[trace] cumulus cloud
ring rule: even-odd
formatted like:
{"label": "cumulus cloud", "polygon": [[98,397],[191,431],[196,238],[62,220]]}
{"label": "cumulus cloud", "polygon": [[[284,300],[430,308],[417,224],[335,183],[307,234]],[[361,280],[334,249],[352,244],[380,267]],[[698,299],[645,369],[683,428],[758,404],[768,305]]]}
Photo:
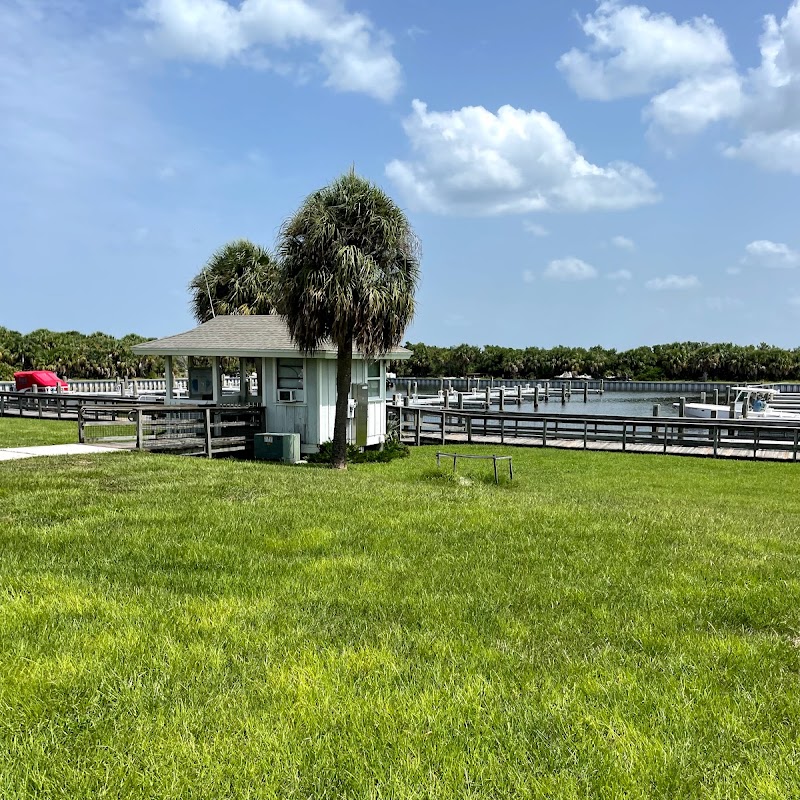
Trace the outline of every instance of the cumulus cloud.
{"label": "cumulus cloud", "polygon": [[502,106],[496,114],[480,106],[444,112],[430,112],[423,101],[413,100],[411,114],[403,123],[415,155],[411,161],[393,160],[386,166],[386,173],[414,207],[438,213],[497,214],[550,210],[577,211],[627,209],[658,201],[655,184],[641,168],[626,162],[615,162],[603,167],[593,164],[583,157],[558,123],[545,113]]}
{"label": "cumulus cloud", "polygon": [[700,286],[700,280],[694,275],[680,276],[675,274],[671,274],[664,277],[660,277],[652,279],[646,282],[645,286],[649,289],[658,291],[673,290],[686,290],[696,288]]}
{"label": "cumulus cloud", "polygon": [[543,274],[546,278],[565,281],[578,281],[592,279],[597,277],[597,271],[594,267],[580,259],[570,257],[551,261],[546,268]]}
{"label": "cumulus cloud", "polygon": [[768,240],[758,240],[750,243],[745,247],[745,255],[741,262],[747,264],[770,268],[794,268],[800,265],[800,252],[794,250],[786,244],[773,242]]}
{"label": "cumulus cloud", "polygon": [[574,90],[582,97],[603,100],[649,93],[673,81],[730,65],[733,61],[724,34],[709,17],[704,16],[680,23],[667,14],[654,14],[644,7],[636,5],[624,5],[614,0],[600,3],[595,12],[586,16],[581,22],[582,30],[591,41],[587,50],[572,49],[558,60],[558,66]]}
{"label": "cumulus cloud", "polygon": [[[326,85],[338,90],[364,93],[386,101],[395,96],[401,84],[401,69],[391,50],[391,41],[387,34],[376,29],[364,14],[347,12],[338,0],[244,0],[238,5],[222,0],[144,0],[135,16],[148,26],[148,39],[164,57],[222,65],[232,60],[258,68],[274,68],[281,72],[291,71],[284,62],[293,46],[316,48],[318,61],[327,73]],[[274,64],[270,56],[274,52],[280,58],[280,64]]]}
{"label": "cumulus cloud", "polygon": [[730,146],[724,149],[724,154],[729,157],[748,160],[765,169],[772,171],[781,171],[800,174],[800,127],[795,130],[783,130],[770,133],[758,132],[745,136],[738,146]]}
{"label": "cumulus cloud", "polygon": [[692,134],[700,132],[710,124],[720,120],[734,118],[740,113],[743,101],[742,94],[742,78],[733,70],[725,70],[717,73],[697,75],[682,81],[674,87],[652,98],[644,113],[645,118],[649,120],[654,128],[674,134]]}
{"label": "cumulus cloud", "polygon": [[619,235],[613,237],[611,240],[612,245],[623,250],[634,251],[637,247],[631,238]]}
{"label": "cumulus cloud", "polygon": [[765,15],[759,44],[761,60],[757,67],[743,72],[736,67],[723,33],[709,17],[698,17],[681,22],[668,15],[651,13],[646,7],[613,1],[601,2],[596,11],[580,21],[589,43],[585,50],[574,49],[563,55],[557,64],[572,87],[582,97],[601,100],[644,94],[652,95],[642,114],[652,138],[665,145],[670,137],[697,134],[716,122],[727,121],[737,130],[738,142],[721,148],[723,155],[753,162],[763,169],[800,174],[800,0],[792,0],[782,20],[771,14]]}
{"label": "cumulus cloud", "polygon": [[606,275],[606,279],[613,281],[627,281],[631,280],[633,276],[631,271],[626,269],[619,269]]}

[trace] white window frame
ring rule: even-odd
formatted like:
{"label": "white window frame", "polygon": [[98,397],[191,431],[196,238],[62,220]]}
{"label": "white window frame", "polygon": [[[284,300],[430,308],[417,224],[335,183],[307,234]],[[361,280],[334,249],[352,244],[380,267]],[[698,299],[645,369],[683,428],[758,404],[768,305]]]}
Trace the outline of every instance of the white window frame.
{"label": "white window frame", "polygon": [[[305,403],[305,398],[307,367],[307,361],[303,358],[293,357],[275,358],[275,399],[276,403],[288,405],[295,403]],[[282,362],[299,362],[301,371],[299,380],[300,386],[298,387],[294,386],[288,387],[280,385],[281,381],[280,370]],[[281,400],[279,392],[283,390],[290,390],[294,392],[295,400]]]}

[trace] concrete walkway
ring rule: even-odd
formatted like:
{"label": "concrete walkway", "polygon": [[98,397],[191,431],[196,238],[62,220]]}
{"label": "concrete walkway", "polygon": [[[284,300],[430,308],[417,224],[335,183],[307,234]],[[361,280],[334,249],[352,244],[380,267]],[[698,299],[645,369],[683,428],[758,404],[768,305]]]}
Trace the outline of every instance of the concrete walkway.
{"label": "concrete walkway", "polygon": [[66,455],[86,454],[120,452],[112,448],[81,444],[61,444],[59,445],[32,446],[5,448],[0,449],[0,462],[11,460],[29,458],[39,456]]}

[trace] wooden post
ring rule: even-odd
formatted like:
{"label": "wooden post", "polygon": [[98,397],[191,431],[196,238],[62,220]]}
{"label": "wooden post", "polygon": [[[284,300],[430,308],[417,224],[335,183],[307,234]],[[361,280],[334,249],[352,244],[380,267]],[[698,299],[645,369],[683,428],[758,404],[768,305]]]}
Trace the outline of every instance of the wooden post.
{"label": "wooden post", "polygon": [[584,421],[583,444],[583,449],[585,450],[587,449],[588,429],[588,423],[585,419]]}
{"label": "wooden post", "polygon": [[440,391],[443,392],[444,392],[444,380],[442,377],[440,380]]}
{"label": "wooden post", "polygon": [[504,413],[505,407],[505,387],[501,386],[499,390],[499,411]]}
{"label": "wooden post", "polygon": [[496,455],[493,455],[494,471],[494,475],[496,484],[499,484],[497,465],[497,459]]}
{"label": "wooden post", "polygon": [[[172,356],[165,356],[165,403],[169,404],[173,398],[174,390],[173,367],[173,360]],[[240,367],[241,365],[241,359],[240,361]]]}
{"label": "wooden post", "polygon": [[516,393],[517,402],[518,406],[522,406],[522,388],[521,384],[516,387],[517,392]]}
{"label": "wooden post", "polygon": [[588,381],[584,381],[584,403],[588,403]]}
{"label": "wooden post", "polygon": [[445,391],[443,398],[443,407],[446,409],[450,407],[450,396],[449,389]]}
{"label": "wooden post", "polygon": [[443,411],[441,414],[441,443],[444,444],[446,443],[446,412]]}
{"label": "wooden post", "polygon": [[534,389],[534,411],[538,410],[539,404],[540,386],[537,384]]}
{"label": "wooden post", "polygon": [[458,396],[458,408],[462,410],[464,409],[464,393],[459,391]]}
{"label": "wooden post", "polygon": [[467,437],[468,443],[472,443],[472,417],[470,416],[466,418],[466,425]]}
{"label": "wooden post", "polygon": [[686,398],[684,397],[679,397],[679,403],[678,414],[681,418],[685,416],[685,412]]}
{"label": "wooden post", "polygon": [[550,381],[546,381],[545,384],[545,396],[544,398],[546,402],[549,401],[550,389]]}
{"label": "wooden post", "polygon": [[747,420],[748,416],[748,410],[749,412],[747,398],[745,398],[742,402],[741,413],[742,411],[742,418]]}
{"label": "wooden post", "polygon": [[212,458],[211,435],[211,408],[204,408],[205,422],[205,445],[207,458]]}
{"label": "wooden post", "polygon": [[714,394],[714,403],[715,405],[719,405],[719,389],[715,387]]}
{"label": "wooden post", "polygon": [[707,393],[703,390],[700,394],[700,402],[702,403],[706,403]]}
{"label": "wooden post", "polygon": [[542,422],[543,423],[542,434],[542,443],[543,447],[547,447],[547,420],[545,417]]}
{"label": "wooden post", "polygon": [[136,416],[136,450],[143,450],[143,432],[142,409],[135,409],[134,412]]}
{"label": "wooden post", "polygon": [[416,398],[418,394],[418,383],[417,381],[413,381],[412,386],[412,395],[415,399]]}
{"label": "wooden post", "polygon": [[566,384],[562,382],[561,387],[561,399],[562,405],[566,404],[567,398],[567,388]]}
{"label": "wooden post", "polygon": [[491,389],[487,386],[485,389],[485,407],[487,411],[490,409],[491,403]]}
{"label": "wooden post", "polygon": [[418,447],[421,442],[421,414],[422,410],[417,407],[415,415],[415,443]]}
{"label": "wooden post", "polygon": [[713,451],[713,455],[716,459],[718,453],[719,427],[715,425],[712,429]]}

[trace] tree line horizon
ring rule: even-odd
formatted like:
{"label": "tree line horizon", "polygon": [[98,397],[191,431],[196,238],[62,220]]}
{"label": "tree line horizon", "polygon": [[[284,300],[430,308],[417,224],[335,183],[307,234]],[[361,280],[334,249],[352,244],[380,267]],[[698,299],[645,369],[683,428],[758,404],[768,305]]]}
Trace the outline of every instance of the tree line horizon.
{"label": "tree line horizon", "polygon": [[[694,380],[767,381],[800,380],[800,348],[787,349],[765,344],[745,345],[688,341],[637,347],[622,351],[597,345],[589,348],[563,346],[514,348],[495,345],[480,346],[463,344],[448,347],[408,342],[403,345],[414,353],[410,359],[394,363],[394,372],[400,377],[460,377],[479,374],[488,377],[514,379],[552,378],[564,372],[591,375],[596,378],[630,378],[636,380]],[[25,334],[0,326],[0,380],[12,381],[14,372],[35,369],[50,370],[71,379],[128,379],[161,377],[164,369],[163,358],[135,355],[130,348],[151,338],[131,333],[119,338],[100,332],[85,334],[75,331],[57,332],[42,328]]]}

